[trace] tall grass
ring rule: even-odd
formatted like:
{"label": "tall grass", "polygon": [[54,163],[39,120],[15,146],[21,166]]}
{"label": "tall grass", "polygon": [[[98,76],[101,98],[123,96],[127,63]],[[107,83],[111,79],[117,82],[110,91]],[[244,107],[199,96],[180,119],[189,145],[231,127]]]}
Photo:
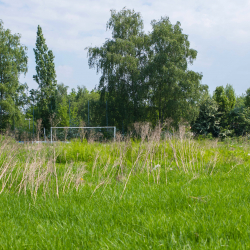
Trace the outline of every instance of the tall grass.
{"label": "tall grass", "polygon": [[221,142],[217,140],[195,140],[181,130],[173,134],[163,133],[161,127],[151,130],[147,124],[137,126],[137,135],[124,137],[118,134],[116,142],[99,143],[76,140],[69,143],[39,144],[20,144],[7,137],[0,137],[0,249],[225,249],[250,249],[249,183],[250,149],[248,141],[244,139]]}
{"label": "tall grass", "polygon": [[167,184],[168,172],[174,170],[196,179],[201,173],[211,175],[217,171],[222,162],[233,167],[248,161],[248,155],[231,153],[232,151],[227,152],[228,158],[224,161],[225,153],[222,147],[218,144],[218,140],[207,141],[206,143],[199,142],[191,138],[180,132],[173,135],[166,133],[162,135],[162,131],[160,126],[151,131],[146,123],[138,129],[138,135],[141,139],[132,139],[128,136],[124,138],[119,134],[116,141],[102,144],[100,143],[88,143],[84,141],[77,140],[73,141],[69,144],[60,143],[48,144],[18,144],[10,138],[0,137],[0,180],[1,188],[0,193],[6,191],[18,194],[22,193],[30,195],[35,198],[41,193],[43,196],[55,194],[58,198],[60,193],[64,193],[73,189],[77,190],[81,187],[89,183],[96,185],[93,194],[100,188],[105,189],[109,183],[116,182],[121,182],[124,188],[121,194],[121,199],[132,176],[138,178],[138,181],[148,185],[152,183],[159,185],[161,183]]}

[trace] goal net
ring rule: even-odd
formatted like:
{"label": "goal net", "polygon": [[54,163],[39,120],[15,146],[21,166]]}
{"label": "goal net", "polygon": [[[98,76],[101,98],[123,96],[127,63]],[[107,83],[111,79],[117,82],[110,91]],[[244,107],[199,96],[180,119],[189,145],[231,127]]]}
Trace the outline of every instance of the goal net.
{"label": "goal net", "polygon": [[92,141],[96,141],[115,140],[116,134],[116,127],[114,126],[107,126],[103,127],[51,127],[50,132],[50,139],[51,143],[57,141],[69,141],[73,139],[78,139],[82,140],[86,139],[90,142]]}

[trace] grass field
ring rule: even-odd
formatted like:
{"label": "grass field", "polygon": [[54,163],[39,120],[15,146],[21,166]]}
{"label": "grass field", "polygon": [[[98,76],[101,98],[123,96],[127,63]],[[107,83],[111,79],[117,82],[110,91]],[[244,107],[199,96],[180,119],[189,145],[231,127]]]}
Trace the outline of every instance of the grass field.
{"label": "grass field", "polygon": [[104,143],[91,143],[76,141],[66,144],[41,145],[19,144],[8,138],[0,137],[0,249],[250,249],[250,170],[250,144],[245,138],[220,142],[216,140],[206,140],[198,141],[180,136],[162,138],[159,130],[143,133],[140,140],[124,139],[118,137],[116,142]]}

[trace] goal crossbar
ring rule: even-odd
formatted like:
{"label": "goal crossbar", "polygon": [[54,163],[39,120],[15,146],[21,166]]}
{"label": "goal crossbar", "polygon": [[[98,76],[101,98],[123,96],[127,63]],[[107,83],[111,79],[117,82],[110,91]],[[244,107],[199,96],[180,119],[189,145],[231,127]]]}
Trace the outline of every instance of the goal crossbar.
{"label": "goal crossbar", "polygon": [[72,129],[70,128],[75,129],[104,129],[113,128],[114,130],[114,141],[116,137],[116,126],[106,126],[104,127],[51,127],[51,143],[53,142],[52,135],[52,129],[57,129],[55,128],[64,129]]}

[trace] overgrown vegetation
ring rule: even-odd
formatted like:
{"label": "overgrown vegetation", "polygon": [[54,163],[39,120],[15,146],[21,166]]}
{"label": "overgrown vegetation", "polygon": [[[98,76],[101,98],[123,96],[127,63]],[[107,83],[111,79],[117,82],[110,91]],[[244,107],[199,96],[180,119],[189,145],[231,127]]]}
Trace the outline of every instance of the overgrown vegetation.
{"label": "overgrown vegetation", "polygon": [[27,48],[20,44],[21,35],[12,35],[10,31],[3,28],[3,21],[0,22],[0,33],[1,39],[0,50],[1,54],[0,63],[0,129],[4,132],[9,128],[19,134],[18,139],[28,135],[29,139],[35,140],[37,134],[41,133],[38,128],[46,128],[48,134],[50,127],[55,126],[67,127],[72,126],[115,126],[123,135],[129,133],[131,127],[134,122],[150,122],[154,127],[157,123],[171,118],[176,129],[183,119],[192,126],[192,132],[198,135],[223,138],[247,135],[250,131],[250,89],[246,89],[246,95],[236,96],[232,85],[218,86],[212,95],[209,94],[208,86],[201,84],[202,74],[189,70],[188,66],[193,63],[197,56],[198,52],[191,48],[188,36],[183,31],[179,22],[172,24],[168,17],[162,17],[158,20],[151,20],[152,30],[149,34],[144,31],[141,13],[125,8],[119,11],[112,10],[110,18],[107,23],[107,27],[112,33],[112,37],[108,39],[99,47],[88,47],[89,67],[94,68],[101,75],[98,87],[89,92],[83,85],[68,91],[68,87],[61,83],[57,84],[53,52],[48,47],[40,25],[38,26],[35,49],[36,73],[33,77],[38,85],[37,89],[28,90],[27,85],[19,83],[18,78],[21,73],[26,73],[28,69],[27,60]]}
{"label": "overgrown vegetation", "polygon": [[[87,47],[90,68],[96,68],[101,74],[98,88],[89,92],[83,85],[69,91],[63,83],[57,84],[53,52],[49,50],[41,29],[38,25],[35,54],[36,62],[36,73],[33,77],[39,88],[28,91],[27,85],[19,83],[19,75],[28,71],[27,48],[20,43],[21,36],[3,28],[3,23],[0,19],[0,249],[225,249],[250,249],[249,180],[250,147],[249,143],[250,121],[250,87],[243,96],[236,96],[232,85],[218,86],[211,96],[208,92],[208,86],[201,84],[202,74],[189,70],[188,66],[197,58],[197,51],[191,49],[187,34],[183,33],[179,22],[172,25],[168,17],[151,21],[152,31],[146,35],[143,29],[143,21],[140,13],[124,8],[118,12],[113,9],[106,27],[112,31],[112,38],[106,40],[101,47]],[[46,139],[44,131],[56,126],[62,126],[53,135],[54,144],[30,143]],[[117,126],[118,133],[114,139],[114,132],[99,126]],[[96,132],[86,132],[85,126],[97,126]],[[69,129],[73,126],[82,128]],[[165,124],[164,130],[160,123]]]}
{"label": "overgrown vegetation", "polygon": [[0,211],[1,215],[0,228],[0,245],[2,249],[38,248],[55,249],[67,248],[112,249],[215,249],[227,247],[229,249],[248,249],[250,245],[249,214],[249,161],[250,149],[247,137],[225,140],[221,142],[217,140],[193,140],[182,125],[176,133],[163,133],[158,125],[153,131],[148,124],[136,124],[134,138],[118,136],[116,142],[101,143],[76,140],[69,143],[39,144],[19,144],[7,136],[0,138]]}

